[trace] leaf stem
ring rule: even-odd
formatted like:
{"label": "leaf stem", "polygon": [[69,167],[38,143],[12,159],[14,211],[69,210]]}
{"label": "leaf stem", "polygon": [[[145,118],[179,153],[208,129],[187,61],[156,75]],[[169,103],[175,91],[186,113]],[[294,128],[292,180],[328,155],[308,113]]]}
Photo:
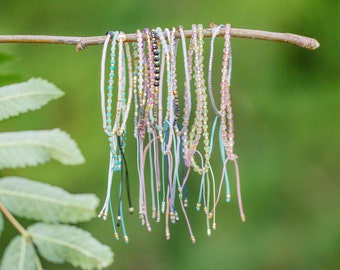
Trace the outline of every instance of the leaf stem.
{"label": "leaf stem", "polygon": [[43,270],[43,268],[41,264],[41,262],[38,255],[37,254],[35,249],[36,249],[33,243],[31,236],[27,230],[20,224],[10,212],[4,205],[4,204],[0,202],[0,210],[6,217],[10,222],[24,238],[27,242],[30,242],[33,247],[35,255],[34,259],[35,265],[37,270]]}
{"label": "leaf stem", "polygon": [[6,217],[10,222],[17,230],[26,240],[31,240],[31,237],[27,230],[22,226],[8,210],[4,205],[4,204],[0,202],[0,210]]}
{"label": "leaf stem", "polygon": [[36,268],[38,269],[36,270],[43,270],[43,268],[40,260],[38,255],[36,253],[35,256],[35,260],[34,258]]}

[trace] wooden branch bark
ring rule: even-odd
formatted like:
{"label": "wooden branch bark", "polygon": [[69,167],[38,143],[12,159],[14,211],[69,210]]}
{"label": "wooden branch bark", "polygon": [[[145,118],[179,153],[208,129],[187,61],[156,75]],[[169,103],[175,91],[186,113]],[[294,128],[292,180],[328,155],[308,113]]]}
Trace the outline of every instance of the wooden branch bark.
{"label": "wooden branch bark", "polygon": [[[77,52],[89,46],[104,44],[105,36],[78,37],[64,36],[31,35],[0,35],[0,43],[26,43],[49,44],[60,44],[75,45]],[[317,40],[312,38],[289,33],[284,33],[264,31],[247,29],[233,28],[231,30],[231,36],[241,38],[254,39],[272,41],[281,42],[295,45],[307,49],[314,50],[320,46]],[[136,34],[126,34],[126,42],[135,42],[137,37]],[[210,37],[212,34],[211,27],[203,31],[205,37]],[[184,33],[187,38],[191,37],[192,31],[190,30],[185,30]],[[219,35],[220,36],[224,36],[224,28],[222,28]],[[176,32],[175,37],[180,38],[179,32]]]}

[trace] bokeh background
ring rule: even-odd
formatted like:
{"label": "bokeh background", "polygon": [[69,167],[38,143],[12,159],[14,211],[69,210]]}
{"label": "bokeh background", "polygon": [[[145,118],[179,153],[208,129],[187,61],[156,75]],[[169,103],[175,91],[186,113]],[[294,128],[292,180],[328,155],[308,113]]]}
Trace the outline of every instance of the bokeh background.
{"label": "bokeh background", "polygon": [[[121,30],[128,33],[147,27],[169,27],[181,25],[188,29],[192,23],[201,23],[207,28],[212,21],[220,25],[229,22],[235,27],[294,33],[317,38],[321,45],[319,49],[312,51],[286,44],[233,38],[233,66],[232,93],[236,132],[235,151],[239,156],[244,204],[247,220],[244,224],[239,220],[234,182],[232,186],[234,199],[230,204],[220,203],[218,210],[217,230],[208,238],[202,212],[189,211],[197,241],[195,245],[191,244],[184,220],[172,227],[172,239],[166,242],[164,235],[164,224],[152,223],[153,231],[149,233],[140,225],[137,215],[127,217],[126,221],[130,239],[129,245],[114,239],[110,221],[95,220],[81,225],[115,251],[115,261],[111,269],[338,269],[340,262],[339,160],[339,91],[340,85],[339,74],[340,2],[336,0],[292,0],[280,1],[258,0],[209,0],[178,0],[70,1],[66,0],[52,1],[35,0],[29,1],[0,0],[0,34],[39,34],[81,36],[104,35],[107,30]],[[61,186],[70,192],[95,193],[103,200],[105,195],[108,151],[107,141],[101,127],[99,81],[101,46],[94,46],[77,53],[74,47],[66,45],[0,44],[0,51],[15,54],[16,60],[0,67],[0,74],[8,78],[5,82],[23,81],[31,77],[42,77],[54,83],[67,94],[61,99],[53,102],[39,111],[4,121],[0,125],[0,131],[61,128],[69,132],[78,143],[87,161],[83,166],[65,167],[55,162],[34,168],[1,171],[1,175],[19,175]],[[7,222],[5,234],[0,241],[0,257],[8,241],[16,233]],[[129,164],[134,165],[134,139],[129,137]],[[137,201],[137,174],[131,170],[135,205]],[[69,265],[55,265],[44,262],[46,269],[74,269]],[[221,70],[217,52],[214,70]],[[29,221],[21,220],[27,226]]]}

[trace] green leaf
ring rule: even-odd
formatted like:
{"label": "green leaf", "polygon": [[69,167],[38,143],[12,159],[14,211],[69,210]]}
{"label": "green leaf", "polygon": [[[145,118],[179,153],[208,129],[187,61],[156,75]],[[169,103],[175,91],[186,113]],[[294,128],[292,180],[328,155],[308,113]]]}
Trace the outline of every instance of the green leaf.
{"label": "green leaf", "polygon": [[4,253],[3,257],[1,261],[0,270],[35,270],[36,268],[35,263],[35,259],[36,255],[32,244],[27,241],[21,236],[16,236],[10,243],[7,247]]}
{"label": "green leaf", "polygon": [[4,222],[3,217],[1,213],[0,211],[0,237],[4,228]]}
{"label": "green leaf", "polygon": [[100,243],[87,232],[81,229],[67,225],[52,225],[40,223],[30,226],[28,230],[41,256],[47,260],[54,263],[60,263],[69,262],[74,266],[78,266],[84,269],[101,269],[109,266],[113,261],[113,254],[110,248]]}
{"label": "green leaf", "polygon": [[87,221],[96,216],[96,212],[95,211],[100,200],[94,194],[71,194],[61,188],[31,180],[19,177],[7,177],[0,179],[0,200],[12,214],[25,218],[50,222],[55,222],[74,223]]}
{"label": "green leaf", "polygon": [[60,90],[54,85],[40,78],[32,78],[26,82],[8,85],[6,86],[0,87],[0,120],[6,119],[12,116],[14,116],[29,110],[35,110],[40,108],[51,100],[61,97],[64,93]]}
{"label": "green leaf", "polygon": [[54,159],[66,165],[77,165],[83,163],[84,159],[74,140],[73,141],[67,133],[58,129],[51,130],[33,131],[9,132],[0,133],[0,169],[7,168],[13,168],[29,166],[35,166],[49,161],[50,159]]}

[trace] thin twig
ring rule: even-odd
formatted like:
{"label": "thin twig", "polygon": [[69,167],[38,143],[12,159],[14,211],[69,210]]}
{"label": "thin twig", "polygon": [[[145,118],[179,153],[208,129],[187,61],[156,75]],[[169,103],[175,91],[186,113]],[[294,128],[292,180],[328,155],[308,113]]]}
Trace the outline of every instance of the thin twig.
{"label": "thin twig", "polygon": [[[59,44],[76,45],[76,50],[79,51],[88,46],[104,44],[105,36],[80,37],[62,36],[33,35],[0,35],[0,43],[28,43],[51,44]],[[294,34],[273,32],[247,29],[233,28],[231,30],[231,37],[254,39],[272,41],[287,43],[299,46],[300,47],[313,50],[320,46],[317,40],[312,38],[307,37]],[[126,42],[136,42],[137,34],[126,34]],[[210,37],[212,34],[211,27],[203,31],[204,37]],[[184,33],[185,37],[189,38],[192,34],[192,30],[185,30]],[[220,32],[219,36],[224,36],[224,28],[222,28]],[[180,39],[180,33],[176,31],[175,37]]]}
{"label": "thin twig", "polygon": [[39,257],[36,251],[36,248],[33,242],[32,243],[32,238],[28,231],[22,226],[8,210],[0,201],[0,212],[2,212],[10,222],[24,238],[25,240],[31,244],[34,251],[34,259],[35,265],[38,270],[43,270]]}
{"label": "thin twig", "polygon": [[6,217],[10,222],[17,230],[26,240],[30,240],[31,238],[29,233],[28,232],[15,218],[1,202],[0,203],[0,210]]}

